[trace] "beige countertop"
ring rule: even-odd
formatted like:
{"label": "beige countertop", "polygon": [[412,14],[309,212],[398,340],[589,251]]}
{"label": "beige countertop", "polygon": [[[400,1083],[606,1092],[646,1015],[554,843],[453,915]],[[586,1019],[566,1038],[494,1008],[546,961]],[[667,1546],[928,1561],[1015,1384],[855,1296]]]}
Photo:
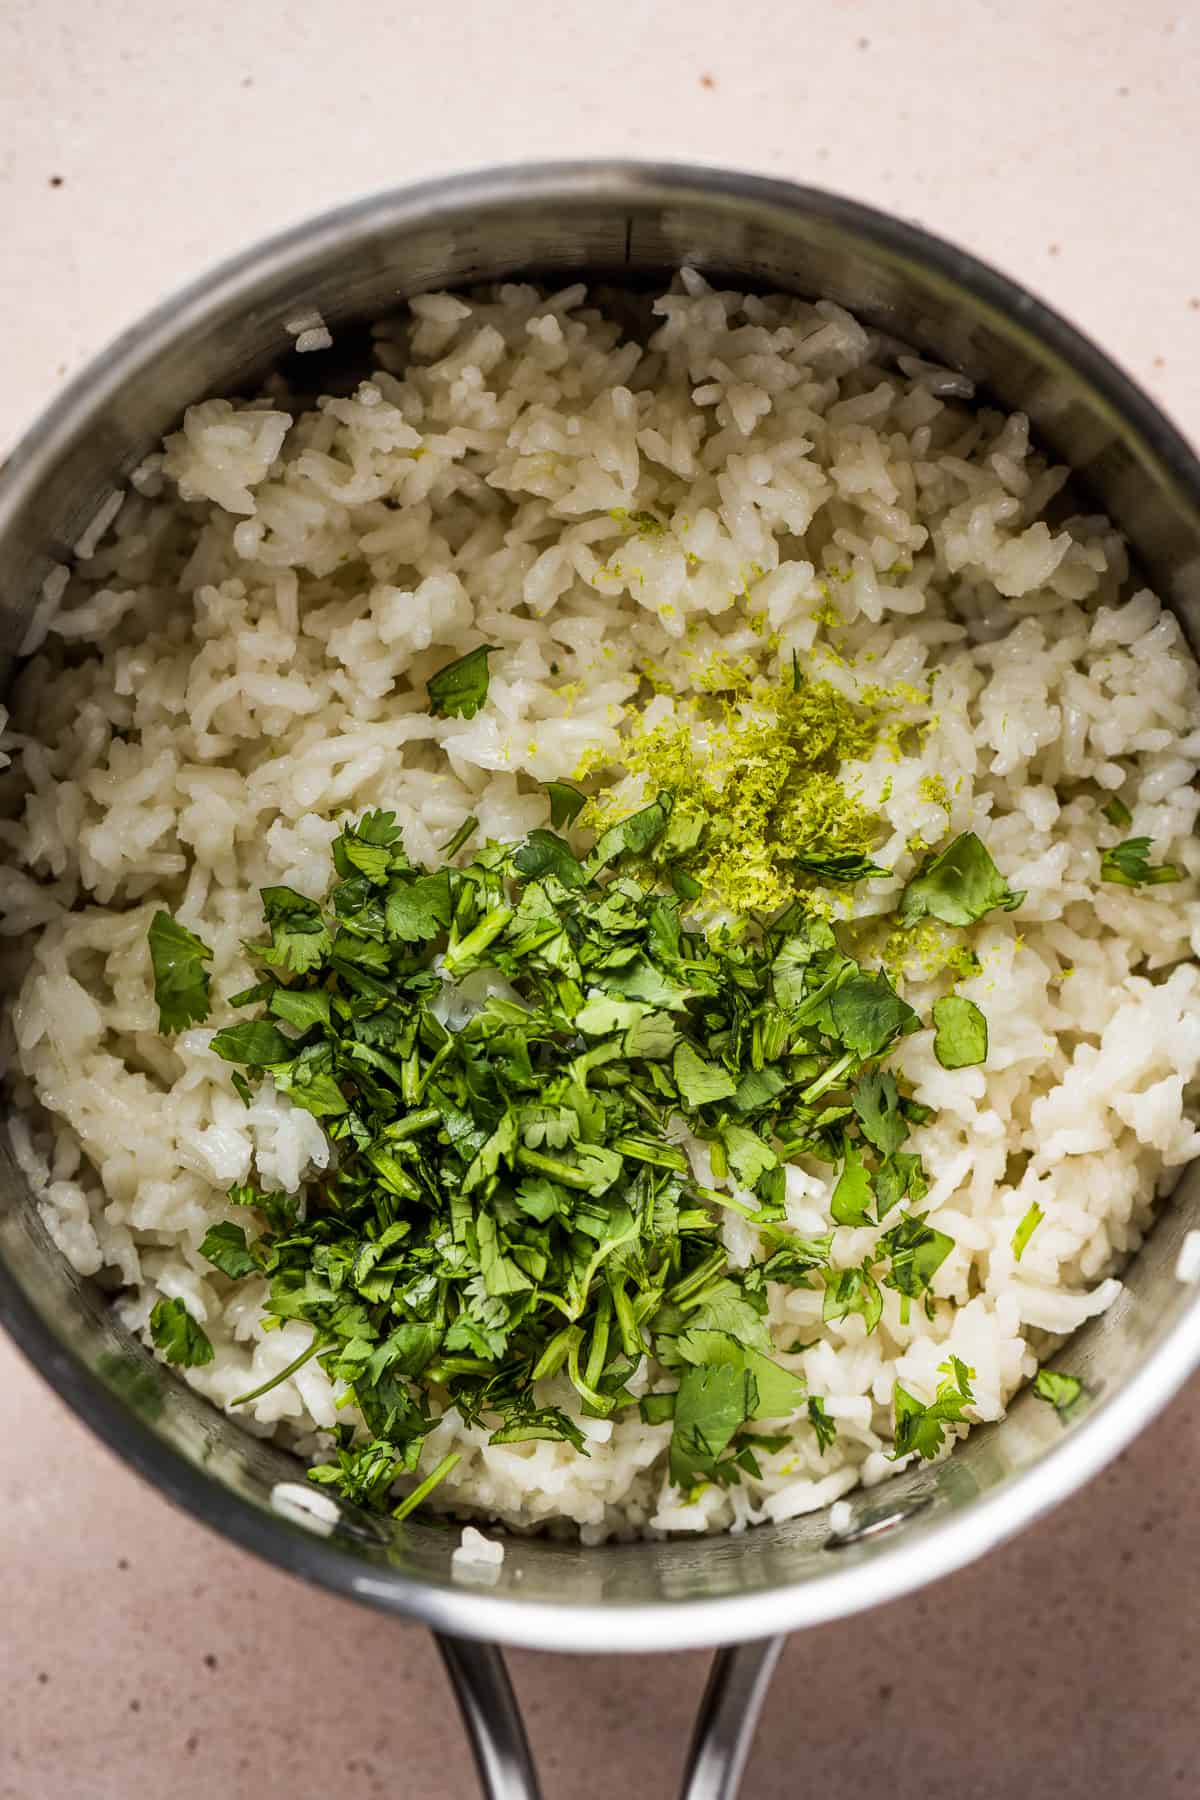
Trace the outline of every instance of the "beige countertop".
{"label": "beige countertop", "polygon": [[[837,188],[918,220],[1016,274],[1087,329],[1200,438],[1200,271],[1194,197],[1200,142],[1200,9],[1174,0],[751,0],[737,8],[711,0],[542,0],[309,4],[108,0],[6,0],[0,32],[0,452],[102,341],[217,257],[303,215],[371,189],[458,167],[537,156],[632,154],[728,163]],[[441,1670],[424,1634],[312,1592],[231,1549],[171,1509],[100,1449],[3,1342],[0,1369],[0,1800],[125,1800],[146,1790],[175,1800],[456,1799],[475,1790]],[[1200,1391],[1194,1386],[1118,1464],[1066,1507],[976,1568],[876,1613],[792,1639],[772,1694],[745,1789],[750,1800],[856,1796],[869,1784],[900,1800],[1005,1800],[1015,1795],[1151,1800],[1200,1791],[1198,1560],[1189,1512],[1200,1476]],[[703,1657],[560,1659],[524,1654],[512,1659],[550,1797],[669,1794],[702,1679]]]}

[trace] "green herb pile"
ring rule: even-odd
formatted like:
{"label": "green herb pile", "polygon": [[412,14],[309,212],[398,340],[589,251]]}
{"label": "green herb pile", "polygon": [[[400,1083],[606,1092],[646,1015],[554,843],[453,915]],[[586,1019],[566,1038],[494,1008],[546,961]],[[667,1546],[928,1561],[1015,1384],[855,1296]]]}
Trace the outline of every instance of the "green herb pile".
{"label": "green herb pile", "polygon": [[[635,1405],[648,1423],[671,1421],[670,1478],[682,1487],[737,1480],[787,1440],[750,1431],[755,1422],[808,1417],[823,1452],[836,1433],[820,1397],[780,1361],[805,1346],[774,1346],[767,1320],[767,1284],[822,1287],[826,1321],[857,1313],[875,1330],[885,1285],[930,1307],[929,1283],[953,1246],[917,1209],[928,1184],[918,1155],[905,1147],[911,1126],[927,1117],[880,1063],[921,1021],[885,975],[844,953],[830,924],[797,901],[771,920],[702,930],[690,925],[671,886],[673,816],[667,795],[608,829],[582,859],[563,835],[583,803],[574,789],[551,783],[552,825],[515,844],[487,843],[465,867],[411,865],[392,813],[375,811],[341,832],[332,849],[337,878],[323,906],[284,886],[261,891],[267,938],[249,946],[263,977],[231,1002],[257,1015],[218,1031],[212,1041],[246,1102],[261,1076],[321,1121],[336,1150],[334,1166],[303,1198],[235,1187],[248,1224],[215,1224],[201,1249],[228,1278],[267,1277],[267,1327],[296,1319],[312,1326],[312,1344],[275,1382],[317,1355],[366,1425],[342,1430],[336,1463],[309,1472],[354,1500],[381,1506],[398,1475],[416,1470],[424,1439],[448,1405],[489,1429],[493,1443],[558,1438],[587,1453],[576,1419],[545,1396],[551,1377],[566,1377],[584,1415],[603,1419]],[[924,865],[905,892],[900,917],[963,923],[1017,902],[978,839],[969,833]],[[806,1240],[784,1223],[784,1164],[802,1154],[839,1167],[831,1208],[836,1225],[876,1227],[873,1248],[858,1267],[831,1269],[832,1234]],[[209,1012],[208,947],[163,912],[149,933],[163,1031],[202,1021]],[[970,1398],[969,1371],[956,1364],[930,1407],[896,1388],[897,1454],[933,1455]],[[935,1049],[947,1068],[983,1060],[987,1025],[972,1002],[950,995],[934,1008]],[[151,1332],[168,1360],[194,1366],[213,1355],[205,1334],[177,1300],[156,1307]],[[733,1267],[719,1230],[726,1209],[758,1228],[761,1260]],[[685,1130],[705,1145],[717,1187],[698,1185],[681,1140]],[[647,1353],[663,1372],[658,1391],[634,1398],[628,1382]],[[402,1505],[405,1511],[453,1466],[447,1457]],[[469,819],[444,853],[456,857],[476,829]]]}

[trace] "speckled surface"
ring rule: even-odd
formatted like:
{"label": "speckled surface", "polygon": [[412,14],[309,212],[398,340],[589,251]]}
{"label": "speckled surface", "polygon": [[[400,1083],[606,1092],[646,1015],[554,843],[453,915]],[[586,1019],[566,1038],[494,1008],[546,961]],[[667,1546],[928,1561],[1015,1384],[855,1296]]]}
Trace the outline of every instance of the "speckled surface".
{"label": "speckled surface", "polygon": [[[0,452],[89,353],[177,283],[259,234],[365,190],[447,169],[535,155],[655,154],[744,166],[830,185],[917,219],[1020,276],[1089,330],[1200,438],[1200,276],[1194,194],[1200,143],[1200,9],[1159,0],[759,0],[733,10],[722,0],[549,0],[304,4],[125,0],[119,9],[63,0],[6,0],[0,32]],[[475,1791],[440,1667],[424,1635],[305,1589],[219,1542],[145,1489],[71,1420],[7,1344],[0,1344],[0,1800],[127,1800],[145,1790],[177,1800],[280,1800],[335,1793],[342,1800],[456,1800]],[[1015,1795],[1144,1800],[1200,1792],[1200,1734],[1195,1703],[1200,1637],[1193,1499],[1200,1477],[1200,1389],[1193,1387],[1115,1467],[1054,1516],[980,1565],[905,1602],[792,1640],[775,1683],[745,1787],[750,1800],[841,1799],[882,1784],[893,1800],[1008,1800]],[[560,1659],[522,1654],[512,1660],[550,1796],[669,1795],[703,1678],[704,1657]]]}

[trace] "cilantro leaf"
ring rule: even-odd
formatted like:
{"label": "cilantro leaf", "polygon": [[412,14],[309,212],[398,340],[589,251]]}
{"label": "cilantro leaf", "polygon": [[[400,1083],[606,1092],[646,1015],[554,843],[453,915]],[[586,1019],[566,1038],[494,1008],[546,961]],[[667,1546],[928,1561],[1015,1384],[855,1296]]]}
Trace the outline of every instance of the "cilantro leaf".
{"label": "cilantro leaf", "polygon": [[878,1250],[890,1258],[890,1268],[884,1282],[910,1299],[925,1292],[938,1269],[954,1247],[954,1239],[925,1224],[926,1214],[907,1216],[879,1239]]}
{"label": "cilantro leaf", "polygon": [[504,1426],[493,1431],[489,1439],[490,1444],[504,1444],[538,1440],[567,1442],[579,1453],[588,1455],[585,1438],[578,1427],[560,1408],[552,1407],[513,1410]]}
{"label": "cilantro leaf", "polygon": [[1176,882],[1183,879],[1184,871],[1175,865],[1169,864],[1152,865],[1149,861],[1152,839],[1144,836],[1128,839],[1116,846],[1103,852],[1101,860],[1101,880],[1126,886],[1157,885]]}
{"label": "cilantro leaf", "polygon": [[266,1021],[246,1021],[221,1029],[213,1035],[210,1047],[217,1055],[228,1061],[254,1067],[263,1067],[283,1062],[291,1055],[295,1047],[275,1026]]}
{"label": "cilantro leaf", "polygon": [[898,912],[900,925],[909,929],[928,915],[954,927],[975,923],[993,909],[1015,910],[1025,898],[1024,893],[1011,890],[978,836],[973,831],[961,834],[942,853],[927,859],[903,891]]}
{"label": "cilantro leaf", "polygon": [[900,1107],[899,1095],[895,1079],[890,1073],[874,1071],[863,1076],[856,1088],[852,1103],[867,1141],[882,1154],[886,1156],[899,1149],[908,1135],[908,1126]]}
{"label": "cilantro leaf", "polygon": [[[333,843],[332,852],[335,868],[347,883],[347,889],[357,896],[365,883],[367,888],[384,886],[391,875],[411,867],[401,844],[401,834],[393,812],[377,810],[364,815],[356,824],[348,824]],[[345,892],[334,896],[335,907],[339,909],[346,896]]]}
{"label": "cilantro leaf", "polygon": [[707,1340],[696,1334],[711,1332],[721,1333],[741,1346],[768,1354],[771,1348],[770,1329],[764,1313],[757,1309],[763,1304],[756,1296],[744,1292],[732,1281],[726,1279],[719,1283],[702,1304],[686,1315],[686,1344],[680,1355],[687,1358],[687,1343],[691,1346],[690,1354],[696,1358]]}
{"label": "cilantro leaf", "polygon": [[536,879],[551,873],[567,887],[580,887],[588,880],[587,874],[567,843],[553,832],[540,828],[532,831],[513,858],[513,869],[528,881]]}
{"label": "cilantro leaf", "polygon": [[248,1250],[244,1228],[230,1222],[223,1222],[210,1227],[200,1245],[200,1254],[231,1279],[238,1279],[259,1272],[259,1266]]}
{"label": "cilantro leaf", "polygon": [[974,1002],[962,996],[952,994],[936,1000],[932,1009],[935,1028],[934,1050],[938,1061],[943,1068],[950,1070],[977,1065],[986,1059],[988,1048],[988,1029],[985,1015]]}
{"label": "cilantro leaf", "polygon": [[388,895],[385,912],[387,932],[393,938],[409,944],[435,939],[449,924],[452,912],[452,899],[449,872],[443,870],[433,874],[420,875],[413,881],[393,885]]}
{"label": "cilantro leaf", "polygon": [[934,1458],[941,1450],[947,1429],[951,1424],[963,1421],[965,1407],[974,1401],[970,1383],[976,1373],[956,1356],[940,1366],[946,1377],[938,1386],[935,1400],[926,1406],[897,1382],[894,1389],[894,1441],[891,1459],[897,1460],[914,1453],[924,1460]]}
{"label": "cilantro leaf", "polygon": [[856,1314],[862,1316],[868,1336],[876,1328],[882,1315],[882,1295],[867,1262],[860,1267],[833,1271],[827,1276],[822,1311],[823,1322],[828,1323]]}
{"label": "cilantro leaf", "polygon": [[264,915],[271,932],[271,946],[252,946],[253,953],[269,966],[303,974],[321,965],[331,950],[332,938],[318,904],[287,886],[272,886],[260,890]]}
{"label": "cilantro leaf", "polygon": [[200,1325],[194,1320],[181,1299],[162,1299],[155,1304],[150,1316],[150,1329],[153,1342],[170,1364],[183,1367],[203,1366],[214,1360],[213,1346]]}
{"label": "cilantro leaf", "polygon": [[876,1214],[881,1223],[899,1202],[905,1198],[918,1203],[928,1191],[928,1183],[920,1156],[912,1152],[897,1151],[884,1158],[875,1174]]}
{"label": "cilantro leaf", "polygon": [[427,686],[430,712],[439,717],[460,717],[470,720],[487,701],[490,675],[488,656],[498,651],[498,646],[485,644],[444,666],[428,679]]}
{"label": "cilantro leaf", "polygon": [[618,822],[603,833],[592,850],[586,865],[588,875],[594,875],[611,862],[625,855],[642,857],[666,831],[671,811],[669,795],[661,794],[648,806]]}
{"label": "cilantro leaf", "polygon": [[546,782],[546,792],[550,802],[552,830],[557,831],[570,826],[586,803],[586,797],[568,784],[558,781]]}
{"label": "cilantro leaf", "polygon": [[644,1003],[639,1003],[639,1016],[630,1023],[625,1033],[623,1046],[626,1056],[651,1060],[665,1060],[671,1057],[679,1038],[678,1030],[666,1012],[645,1012]]}
{"label": "cilantro leaf", "polygon": [[688,1106],[697,1108],[732,1096],[736,1091],[737,1084],[727,1071],[701,1057],[689,1042],[681,1041],[676,1047],[672,1061],[672,1070],[681,1095]]}
{"label": "cilantro leaf", "polygon": [[769,1066],[760,1070],[748,1069],[740,1078],[733,1097],[738,1111],[744,1114],[750,1114],[769,1107],[788,1087],[787,1077],[780,1071]]}
{"label": "cilantro leaf", "polygon": [[212,949],[163,910],[154,915],[148,934],[160,1031],[165,1035],[182,1031],[192,1024],[202,1023],[208,1018],[210,976],[202,965],[212,957]]}
{"label": "cilantro leaf", "polygon": [[769,1280],[795,1287],[812,1287],[807,1277],[815,1271],[828,1269],[833,1240],[833,1233],[816,1238],[802,1236],[791,1230],[777,1230],[769,1225],[764,1232],[766,1240],[776,1246],[766,1260],[752,1265],[743,1278],[744,1286],[751,1291],[757,1291],[765,1281]]}
{"label": "cilantro leaf", "polygon": [[889,876],[892,871],[873,862],[867,857],[859,853],[827,854],[800,852],[790,858],[796,867],[826,882],[849,885],[869,878]]}
{"label": "cilantro leaf", "polygon": [[870,1175],[860,1151],[851,1143],[847,1141],[842,1168],[831,1199],[831,1215],[838,1224],[845,1226],[859,1226],[871,1223],[870,1206],[874,1198]]}
{"label": "cilantro leaf", "polygon": [[920,1021],[914,1009],[899,997],[884,973],[879,970],[873,974],[855,973],[835,989],[829,1001],[829,1009],[836,1036],[863,1060],[878,1056],[901,1036],[918,1029]]}
{"label": "cilantro leaf", "polygon": [[1084,1384],[1079,1377],[1041,1367],[1034,1378],[1033,1390],[1037,1397],[1050,1404],[1061,1414],[1066,1414],[1075,1406],[1084,1391]]}
{"label": "cilantro leaf", "polygon": [[777,1166],[778,1159],[774,1151],[754,1132],[743,1126],[730,1123],[722,1129],[722,1139],[730,1166],[740,1182],[752,1188],[762,1175]]}
{"label": "cilantro leaf", "polygon": [[481,1211],[476,1217],[476,1229],[482,1275],[486,1293],[494,1297],[508,1295],[532,1288],[533,1284],[514,1261],[511,1255],[505,1254],[498,1228],[490,1214]]}
{"label": "cilantro leaf", "polygon": [[671,1480],[685,1487],[698,1479],[720,1477],[718,1460],[741,1425],[752,1419],[789,1417],[804,1403],[805,1382],[779,1367],[761,1352],[743,1345],[724,1331],[691,1329],[679,1343],[685,1363],[676,1397],[670,1456]]}
{"label": "cilantro leaf", "polygon": [[837,1427],[827,1412],[824,1399],[816,1397],[809,1397],[807,1404],[808,1417],[816,1435],[819,1450],[822,1457],[837,1437]]}
{"label": "cilantro leaf", "polygon": [[271,1076],[277,1090],[288,1094],[294,1103],[318,1117],[336,1117],[350,1112],[350,1104],[332,1071],[332,1057],[327,1045],[319,1044],[306,1048],[290,1062],[271,1064]]}
{"label": "cilantro leaf", "polygon": [[636,1026],[647,1014],[644,1003],[598,994],[590,998],[576,1013],[574,1021],[576,1029],[588,1036],[605,1037],[620,1032],[627,1032]]}
{"label": "cilantro leaf", "polygon": [[285,1023],[302,1032],[316,1025],[331,1027],[331,999],[329,993],[321,989],[294,990],[277,986],[272,992],[269,1001],[269,1010]]}
{"label": "cilantro leaf", "polygon": [[1129,808],[1118,796],[1114,795],[1102,809],[1103,816],[1109,823],[1118,828],[1125,829],[1132,823],[1133,815]]}
{"label": "cilantro leaf", "polygon": [[1014,1259],[1019,1262],[1024,1251],[1032,1235],[1044,1218],[1044,1211],[1035,1200],[1030,1205],[1013,1234],[1011,1244]]}
{"label": "cilantro leaf", "polygon": [[669,1457],[670,1481],[685,1489],[716,1474],[718,1461],[741,1426],[753,1416],[757,1403],[757,1390],[753,1375],[742,1365],[731,1361],[688,1366],[683,1375],[675,1399]]}

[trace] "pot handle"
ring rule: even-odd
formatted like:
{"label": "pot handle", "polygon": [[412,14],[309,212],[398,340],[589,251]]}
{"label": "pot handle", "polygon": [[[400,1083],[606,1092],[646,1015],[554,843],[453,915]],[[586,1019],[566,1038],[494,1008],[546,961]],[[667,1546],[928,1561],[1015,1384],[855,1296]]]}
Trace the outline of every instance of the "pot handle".
{"label": "pot handle", "polygon": [[[776,1637],[719,1649],[714,1656],[687,1757],[680,1794],[682,1800],[735,1800],[761,1708],[785,1639]],[[484,1800],[541,1800],[541,1790],[519,1707],[500,1648],[496,1645],[434,1634],[457,1699],[474,1754]]]}

